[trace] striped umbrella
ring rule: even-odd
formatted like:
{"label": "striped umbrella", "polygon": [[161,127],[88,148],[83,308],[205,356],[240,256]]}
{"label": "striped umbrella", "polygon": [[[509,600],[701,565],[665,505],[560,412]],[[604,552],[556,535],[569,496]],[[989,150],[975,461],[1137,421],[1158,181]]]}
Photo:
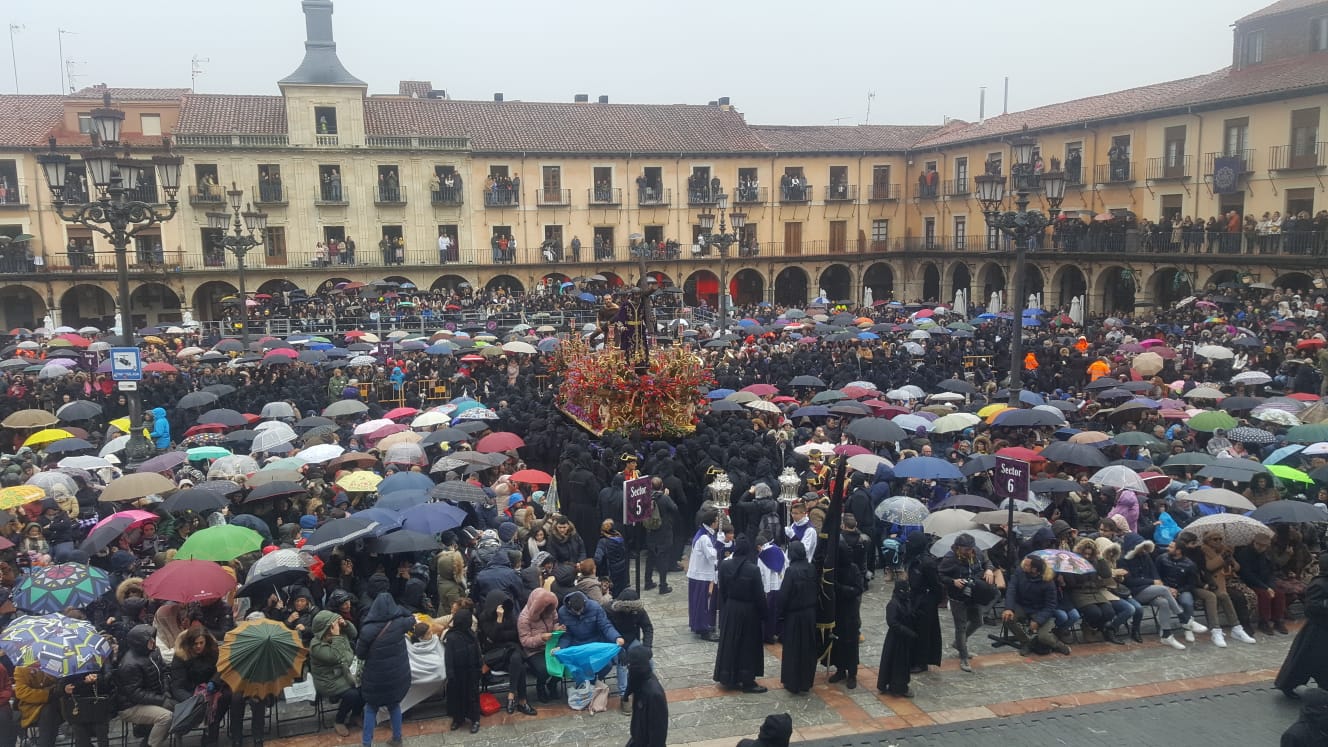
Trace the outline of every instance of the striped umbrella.
{"label": "striped umbrella", "polygon": [[300,675],[308,652],[302,645],[298,633],[277,621],[260,619],[243,622],[227,633],[220,647],[217,667],[221,676],[235,694],[244,697],[261,698],[278,695]]}

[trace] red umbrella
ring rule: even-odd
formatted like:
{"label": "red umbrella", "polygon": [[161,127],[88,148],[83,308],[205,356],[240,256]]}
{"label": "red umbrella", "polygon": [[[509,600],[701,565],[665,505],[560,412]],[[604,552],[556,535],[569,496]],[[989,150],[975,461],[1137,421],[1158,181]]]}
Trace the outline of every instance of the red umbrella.
{"label": "red umbrella", "polygon": [[1304,393],[1299,392],[1286,395],[1290,398],[1307,402],[1314,402],[1320,399],[1318,396],[1310,393]]}
{"label": "red umbrella", "polygon": [[1326,344],[1324,340],[1316,338],[1310,338],[1299,341],[1296,345],[1297,350],[1304,350],[1317,349],[1322,347]]}
{"label": "red umbrella", "polygon": [[848,399],[860,399],[864,397],[871,397],[876,396],[878,392],[861,387],[853,386],[847,386],[840,390]]}
{"label": "red umbrella", "polygon": [[511,482],[541,485],[547,485],[551,483],[553,478],[548,474],[542,471],[533,469],[524,469],[513,474],[508,478]]}
{"label": "red umbrella", "polygon": [[147,373],[164,373],[162,374],[178,373],[178,369],[174,366],[165,362],[158,361],[146,364],[142,370]]}
{"label": "red umbrella", "polygon": [[523,439],[514,433],[506,432],[495,432],[484,437],[477,442],[475,450],[482,453],[492,453],[503,452],[517,449],[526,445]]}
{"label": "red umbrella", "polygon": [[873,453],[870,450],[862,446],[854,444],[845,444],[834,447],[834,454],[847,457]]}
{"label": "red umbrella", "polygon": [[188,438],[201,433],[224,433],[229,429],[225,425],[218,423],[205,424],[195,425],[186,430],[181,438]]}
{"label": "red umbrella", "polygon": [[776,396],[771,401],[776,404],[791,404],[798,403],[797,398],[789,396]]}
{"label": "red umbrella", "polygon": [[1029,462],[1045,462],[1047,459],[1037,452],[1024,447],[1007,447],[997,451],[995,455],[1007,457]]}
{"label": "red umbrella", "polygon": [[74,347],[85,348],[89,346],[91,341],[79,335],[71,333],[66,333],[57,336],[55,339],[60,339],[70,342]]}
{"label": "red umbrella", "polygon": [[405,424],[394,423],[394,424],[383,426],[370,433],[367,438],[372,441],[377,441],[394,434],[410,430],[409,426]]}
{"label": "red umbrella", "polygon": [[754,394],[760,397],[770,396],[778,393],[778,388],[774,385],[763,383],[758,383],[747,386],[740,390]]}
{"label": "red umbrella", "polygon": [[215,562],[201,560],[172,560],[149,576],[144,583],[144,592],[149,598],[183,603],[208,601],[223,598],[236,588],[236,579]]}
{"label": "red umbrella", "polygon": [[1172,477],[1154,471],[1138,473],[1140,477],[1148,488],[1150,493],[1159,494],[1166,490],[1170,485],[1172,481]]}
{"label": "red umbrella", "polygon": [[463,362],[483,362],[484,360],[483,356],[472,354],[461,356],[460,360]]}
{"label": "red umbrella", "polygon": [[[353,330],[345,333],[344,337],[347,339],[357,339],[367,334],[365,331],[359,330]],[[351,287],[348,284],[347,288]]]}
{"label": "red umbrella", "polygon": [[389,420],[396,420],[401,418],[412,417],[419,414],[419,410],[412,407],[397,407],[384,414],[383,418]]}
{"label": "red umbrella", "polygon": [[275,355],[281,355],[293,358],[298,358],[299,352],[291,348],[281,347],[283,348],[274,348],[267,351],[263,356],[266,359]]}

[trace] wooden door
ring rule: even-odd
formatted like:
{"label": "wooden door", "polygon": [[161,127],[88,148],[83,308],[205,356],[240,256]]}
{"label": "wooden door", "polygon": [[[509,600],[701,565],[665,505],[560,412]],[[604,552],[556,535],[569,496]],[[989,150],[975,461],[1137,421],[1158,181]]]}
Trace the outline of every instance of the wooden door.
{"label": "wooden door", "polygon": [[784,244],[786,256],[801,256],[802,226],[801,222],[787,222],[785,226]]}

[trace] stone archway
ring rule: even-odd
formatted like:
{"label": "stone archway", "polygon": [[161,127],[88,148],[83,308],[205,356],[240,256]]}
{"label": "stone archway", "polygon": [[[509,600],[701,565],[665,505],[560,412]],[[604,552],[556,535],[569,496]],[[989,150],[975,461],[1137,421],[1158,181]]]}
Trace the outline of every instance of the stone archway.
{"label": "stone archway", "polygon": [[786,267],[777,274],[774,283],[774,303],[783,306],[805,306],[808,300],[808,286],[809,282],[807,273],[801,267]]}
{"label": "stone archway", "polygon": [[935,263],[927,262],[920,268],[922,277],[922,295],[921,300],[925,302],[939,302],[941,293],[941,272]]}
{"label": "stone archway", "polygon": [[1301,272],[1291,272],[1280,276],[1273,283],[1274,288],[1279,289],[1285,289],[1294,293],[1308,293],[1315,286],[1313,278],[1308,274]]}
{"label": "stone archway", "polygon": [[702,301],[712,309],[718,309],[719,289],[719,280],[716,274],[709,270],[699,270],[690,274],[684,282],[684,303],[689,306],[700,306]]}
{"label": "stone archway", "polygon": [[349,279],[342,277],[334,277],[323,281],[317,286],[315,294],[325,294],[334,289],[338,285],[351,282]]}
{"label": "stone archway", "polygon": [[1103,269],[1098,278],[1096,291],[1103,298],[1103,310],[1108,313],[1133,313],[1137,295],[1137,285],[1132,271],[1122,266],[1114,265]]}
{"label": "stone archway", "polygon": [[224,281],[210,281],[200,285],[195,291],[192,298],[192,307],[194,316],[201,321],[217,321],[223,319],[225,312],[222,299],[237,294],[238,290],[234,285]]}
{"label": "stone archway", "polygon": [[657,287],[661,289],[674,287],[675,283],[671,276],[664,272],[651,270],[646,273],[647,277],[652,278],[655,282]]}
{"label": "stone archway", "polygon": [[[1076,264],[1062,264],[1054,274],[1050,291],[1057,294],[1054,300],[1058,306],[1068,308],[1074,297],[1087,294],[1087,282],[1083,272]],[[1053,299],[1044,299],[1044,303],[1048,302]]]}
{"label": "stone archway", "polygon": [[61,320],[64,325],[77,328],[85,326],[93,326],[105,330],[109,330],[120,322],[116,316],[116,303],[110,292],[100,286],[85,284],[81,284],[72,287],[63,294],[60,301]]}
{"label": "stone archway", "polygon": [[23,285],[12,284],[0,287],[0,332],[20,327],[34,329],[43,325],[43,318],[48,312],[46,303],[36,291]]}
{"label": "stone archway", "polygon": [[960,290],[964,291],[969,300],[969,306],[971,307],[975,300],[972,296],[972,280],[971,273],[966,263],[961,261],[956,263],[951,271],[951,284],[950,293],[951,297]]}
{"label": "stone archway", "polygon": [[131,292],[131,307],[133,322],[137,328],[149,326],[164,326],[181,322],[181,313],[182,301],[176,291],[161,283],[150,282],[140,285]]}
{"label": "stone archway", "polygon": [[988,262],[979,270],[978,281],[981,291],[980,298],[985,301],[990,298],[992,294],[998,292],[1002,293],[1005,300],[1004,306],[1009,310],[1024,303],[1024,299],[1019,300],[1017,304],[1010,301],[1005,272],[1000,265],[993,262]]}
{"label": "stone archway", "polygon": [[289,280],[282,278],[269,280],[260,284],[255,292],[261,294],[266,294],[275,297],[283,293],[289,293],[300,290],[299,286]]}
{"label": "stone archway", "polygon": [[1168,267],[1155,271],[1150,279],[1152,301],[1160,308],[1168,308],[1172,306],[1178,301],[1194,293],[1193,280],[1189,272],[1172,267]]}
{"label": "stone archway", "polygon": [[513,276],[505,274],[500,274],[489,280],[485,287],[486,292],[492,293],[504,288],[508,294],[523,294],[525,291],[525,287],[518,279]]}
{"label": "stone archway", "polygon": [[430,287],[431,291],[439,291],[456,292],[458,289],[471,287],[470,282],[464,277],[460,275],[450,274],[440,276],[434,280]]}
{"label": "stone archway", "polygon": [[1044,296],[1044,278],[1040,269],[1032,264],[1026,264],[1024,270],[1024,289],[1025,297],[1023,301],[1027,306],[1029,296],[1035,296],[1040,300],[1042,305],[1046,307],[1048,300]]}
{"label": "stone archway", "polygon": [[759,272],[753,269],[747,268],[739,271],[730,278],[729,287],[730,296],[736,306],[742,306],[758,304],[764,300],[764,278]]}
{"label": "stone archway", "polygon": [[[888,263],[878,262],[868,267],[863,277],[863,285],[866,289],[870,289],[873,303],[880,301],[887,301],[892,299],[894,290],[894,271]],[[866,294],[864,291],[864,302]]]}
{"label": "stone archway", "polygon": [[617,288],[624,285],[624,281],[620,276],[613,272],[607,271],[603,271],[597,274],[599,274],[606,278],[605,283],[609,288]]}
{"label": "stone archway", "polygon": [[852,274],[847,266],[840,264],[832,264],[821,273],[819,281],[819,292],[823,291],[828,301],[832,302],[850,299],[852,292]]}
{"label": "stone archway", "polygon": [[1207,290],[1216,289],[1225,284],[1235,284],[1226,286],[1229,288],[1240,285],[1240,272],[1234,269],[1222,269],[1212,273],[1204,285]]}

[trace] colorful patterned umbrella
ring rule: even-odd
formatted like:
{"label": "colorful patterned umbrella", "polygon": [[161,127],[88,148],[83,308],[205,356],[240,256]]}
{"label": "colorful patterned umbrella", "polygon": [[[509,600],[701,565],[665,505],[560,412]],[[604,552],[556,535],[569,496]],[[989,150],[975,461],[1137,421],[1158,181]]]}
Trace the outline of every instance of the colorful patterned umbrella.
{"label": "colorful patterned umbrella", "polygon": [[307,654],[297,632],[276,621],[261,619],[243,622],[226,634],[219,653],[218,671],[236,695],[255,698],[279,695],[283,689],[294,681],[302,670]]}
{"label": "colorful patterned umbrella", "polygon": [[1081,574],[1090,574],[1096,571],[1093,565],[1083,557],[1067,550],[1051,549],[1034,551],[1030,556],[1037,556],[1043,559],[1046,563],[1056,573]]}
{"label": "colorful patterned umbrella", "polygon": [[14,590],[12,600],[19,609],[36,614],[53,613],[70,608],[82,608],[99,598],[111,588],[111,581],[104,571],[84,564],[64,563],[35,569],[19,581]]}
{"label": "colorful patterned umbrella", "polygon": [[112,652],[111,643],[88,622],[69,618],[58,613],[20,617],[12,622],[0,636],[0,647],[16,666],[36,665],[38,669],[56,678],[63,678],[78,674],[101,671]]}

